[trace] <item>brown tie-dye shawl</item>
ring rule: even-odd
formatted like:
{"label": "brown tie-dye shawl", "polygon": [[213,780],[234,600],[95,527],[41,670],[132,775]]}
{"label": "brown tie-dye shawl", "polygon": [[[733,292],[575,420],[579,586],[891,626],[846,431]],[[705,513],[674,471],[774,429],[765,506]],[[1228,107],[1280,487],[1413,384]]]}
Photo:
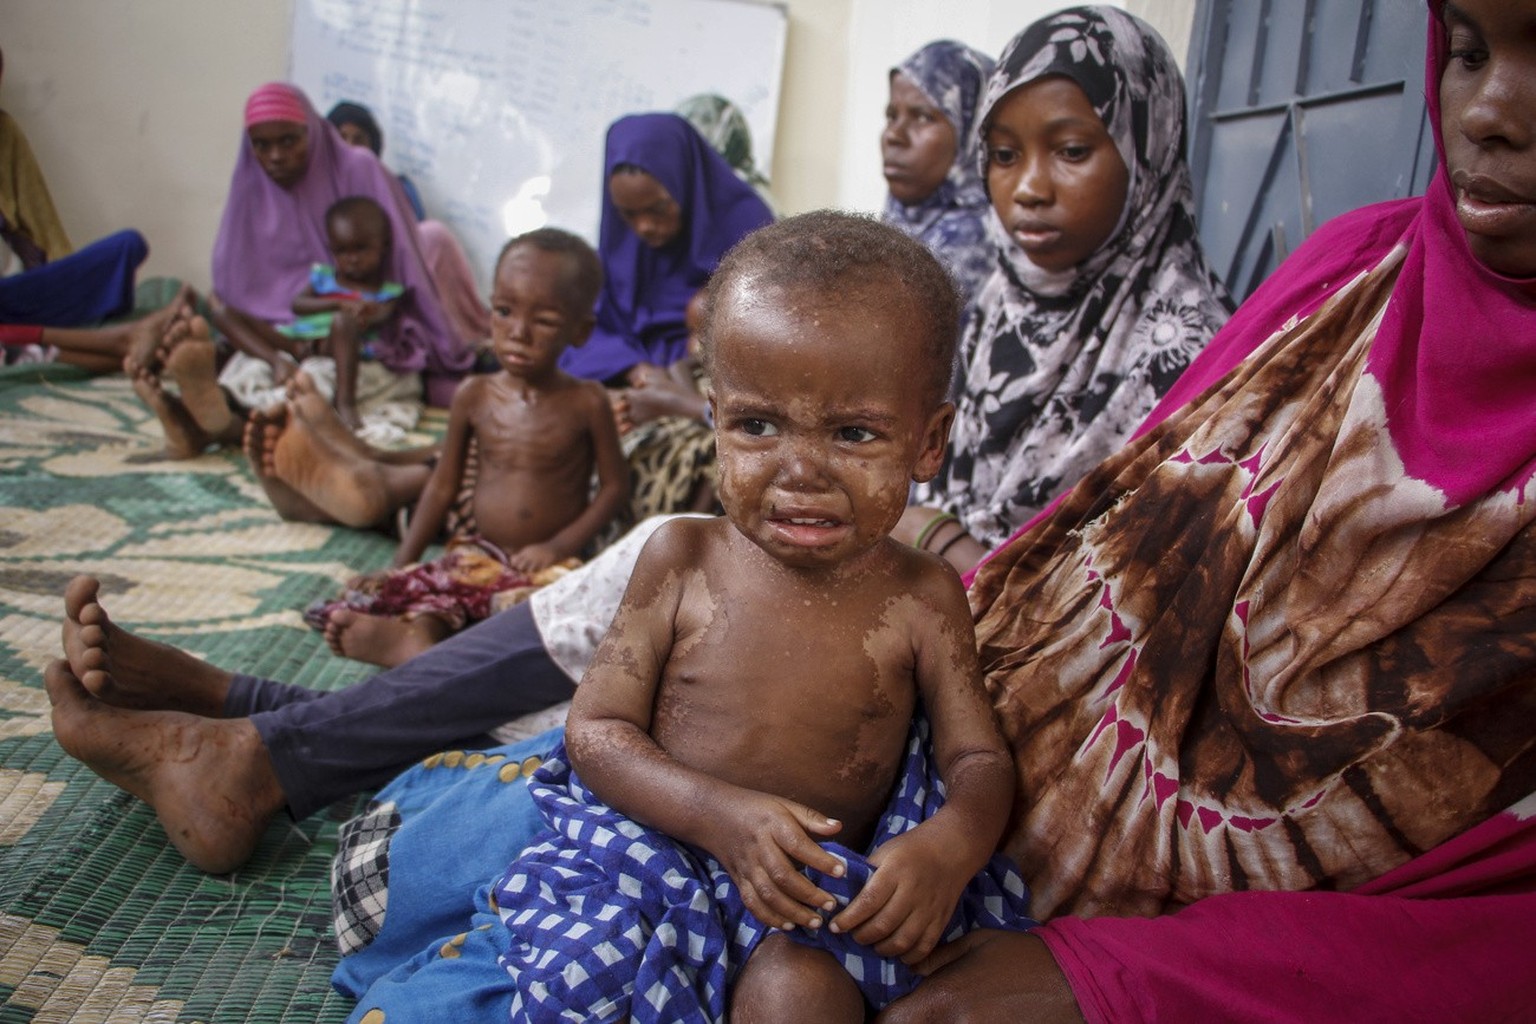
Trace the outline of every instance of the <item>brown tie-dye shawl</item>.
{"label": "brown tie-dye shawl", "polygon": [[1403,257],[1400,247],[1305,321],[1269,340],[1215,387],[1092,473],[1051,514],[982,567],[972,591],[983,668],[1018,763],[1019,793],[1006,844],[1034,890],[1034,914],[1154,914],[1214,893],[1248,889],[1351,888],[1486,819],[1536,788],[1536,550],[1532,483],[1451,507],[1436,488],[1407,476],[1387,431],[1380,386],[1362,370]]}

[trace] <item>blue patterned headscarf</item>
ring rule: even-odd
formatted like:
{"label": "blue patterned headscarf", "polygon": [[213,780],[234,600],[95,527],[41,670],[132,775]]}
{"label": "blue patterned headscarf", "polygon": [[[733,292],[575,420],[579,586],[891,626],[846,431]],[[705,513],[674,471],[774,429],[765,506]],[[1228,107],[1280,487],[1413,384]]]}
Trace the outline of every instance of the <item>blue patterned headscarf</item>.
{"label": "blue patterned headscarf", "polygon": [[982,88],[993,68],[993,61],[981,52],[954,41],[942,40],[927,44],[891,71],[907,77],[946,117],[954,129],[958,152],[945,180],[927,199],[909,206],[888,195],[883,220],[926,245],[954,275],[969,301],[993,268],[993,249],[986,237],[986,221],[989,202],[984,180],[976,158],[979,146],[975,120]]}

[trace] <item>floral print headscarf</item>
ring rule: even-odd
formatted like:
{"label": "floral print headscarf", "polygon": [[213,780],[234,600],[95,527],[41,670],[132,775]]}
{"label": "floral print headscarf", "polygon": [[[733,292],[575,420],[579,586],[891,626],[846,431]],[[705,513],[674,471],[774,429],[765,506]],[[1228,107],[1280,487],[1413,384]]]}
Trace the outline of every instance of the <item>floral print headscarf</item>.
{"label": "floral print headscarf", "polygon": [[[1079,6],[1038,21],[1015,37],[1002,54],[983,94],[978,119],[982,138],[992,112],[1006,94],[1045,76],[1065,76],[1080,86],[1109,131],[1131,175],[1120,227],[1104,245],[1076,268],[1055,274],[1032,264],[992,212],[987,223],[999,256],[997,268],[977,298],[977,311],[962,342],[963,379],[946,467],[918,498],[958,514],[976,539],[995,545],[1123,443],[1231,313],[1232,302],[1206,261],[1195,231],[1190,178],[1185,156],[1185,111],[1183,81],[1166,44],[1149,25],[1117,8]],[[977,157],[984,174],[985,146]]]}

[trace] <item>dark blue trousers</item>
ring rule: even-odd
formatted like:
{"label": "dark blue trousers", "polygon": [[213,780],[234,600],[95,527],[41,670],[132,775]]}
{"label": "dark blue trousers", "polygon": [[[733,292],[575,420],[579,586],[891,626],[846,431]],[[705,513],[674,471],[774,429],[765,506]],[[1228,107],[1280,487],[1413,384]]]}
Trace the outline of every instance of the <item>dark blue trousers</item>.
{"label": "dark blue trousers", "polygon": [[507,721],[571,698],[575,683],[550,659],[526,601],[476,624],[401,665],[340,691],[320,692],[285,683],[243,675],[234,676],[225,705],[225,717],[249,717],[267,747],[293,817],[300,820],[342,797],[382,786],[409,765],[435,751],[494,746],[487,732]]}
{"label": "dark blue trousers", "polygon": [[52,327],[85,327],[133,309],[136,270],[148,254],[148,245],[138,231],[124,230],[98,240],[72,254],[18,274],[0,278],[0,323]]}

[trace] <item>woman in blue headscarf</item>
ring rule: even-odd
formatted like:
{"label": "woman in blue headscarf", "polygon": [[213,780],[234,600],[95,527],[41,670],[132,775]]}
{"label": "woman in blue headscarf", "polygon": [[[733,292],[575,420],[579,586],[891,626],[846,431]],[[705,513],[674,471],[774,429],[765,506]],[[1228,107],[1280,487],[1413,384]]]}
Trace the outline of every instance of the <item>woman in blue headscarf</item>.
{"label": "woman in blue headscarf", "polygon": [[622,384],[630,370],[644,364],[667,367],[685,356],[688,334],[684,316],[689,300],[705,283],[723,254],[745,234],[774,220],[770,209],[683,117],[667,112],[622,117],[609,127],[603,176],[604,192],[598,250],[606,277],[596,311],[597,323],[588,342],[563,354],[560,366],[576,376]]}
{"label": "woman in blue headscarf", "polygon": [[978,139],[974,128],[981,90],[993,70],[993,61],[982,52],[948,39],[925,45],[890,71],[890,95],[881,141],[882,163],[889,190],[883,220],[927,246],[955,277],[969,302],[996,265],[986,228],[990,204],[977,155]]}

